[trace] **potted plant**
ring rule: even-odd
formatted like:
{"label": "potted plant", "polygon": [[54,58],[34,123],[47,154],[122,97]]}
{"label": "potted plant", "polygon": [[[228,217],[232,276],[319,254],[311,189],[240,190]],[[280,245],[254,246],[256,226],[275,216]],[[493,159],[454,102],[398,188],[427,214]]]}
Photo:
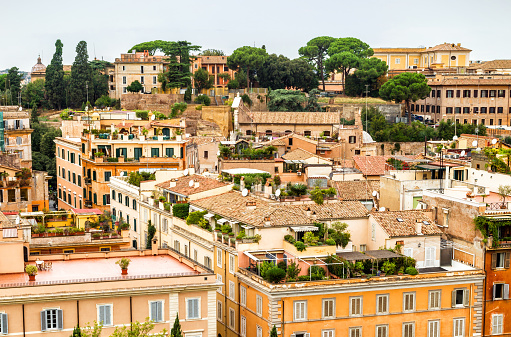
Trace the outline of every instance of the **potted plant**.
{"label": "potted plant", "polygon": [[127,272],[129,264],[130,264],[131,260],[127,258],[121,258],[120,260],[116,261],[116,265],[117,264],[120,266],[121,270],[121,274],[123,275],[127,275]]}
{"label": "potted plant", "polygon": [[28,275],[29,277],[29,281],[35,281],[35,276],[37,273],[37,267],[34,265],[30,265],[30,264],[25,266],[25,271]]}
{"label": "potted plant", "polygon": [[404,273],[404,268],[402,265],[398,271],[398,275],[402,276]]}

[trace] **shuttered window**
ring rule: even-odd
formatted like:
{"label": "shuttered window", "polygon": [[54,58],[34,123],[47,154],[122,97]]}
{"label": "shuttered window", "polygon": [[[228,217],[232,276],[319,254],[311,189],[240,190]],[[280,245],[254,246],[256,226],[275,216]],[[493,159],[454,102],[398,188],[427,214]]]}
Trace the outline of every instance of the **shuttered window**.
{"label": "shuttered window", "polygon": [[1,313],[0,316],[0,333],[3,334],[8,334],[8,315],[5,313]]}
{"label": "shuttered window", "polygon": [[199,319],[200,317],[200,299],[198,298],[191,298],[186,300],[186,305],[187,319]]}
{"label": "shuttered window", "polygon": [[510,268],[510,262],[511,252],[500,252],[498,253],[493,253],[492,256],[492,262],[491,260],[492,265],[492,269],[501,268]]}
{"label": "shuttered window", "polygon": [[111,304],[108,304],[104,305],[99,305],[97,306],[98,314],[98,322],[104,326],[108,326],[112,325],[112,306]]}
{"label": "shuttered window", "polygon": [[440,321],[438,320],[430,320],[432,321],[428,321],[428,332],[427,337],[440,337]]}
{"label": "shuttered window", "polygon": [[299,321],[306,320],[307,318],[307,301],[295,301],[294,304],[294,319],[295,321]]}
{"label": "shuttered window", "polygon": [[377,304],[376,313],[379,314],[384,314],[388,313],[388,301],[389,295],[377,295]]}
{"label": "shuttered window", "polygon": [[390,336],[387,334],[389,333],[388,329],[388,325],[377,325],[376,328],[376,337],[386,337]]}
{"label": "shuttered window", "polygon": [[452,307],[465,307],[469,305],[469,291],[466,289],[457,289],[453,291],[452,292]]}
{"label": "shuttered window", "polygon": [[322,312],[323,318],[331,318],[335,317],[335,300],[334,298],[331,298],[327,299],[323,299],[323,314]]}
{"label": "shuttered window", "polygon": [[150,319],[154,322],[162,322],[163,320],[163,301],[151,301],[150,304]]}
{"label": "shuttered window", "polygon": [[407,322],[403,323],[403,329],[402,333],[403,337],[415,337],[415,326],[414,322]]}
{"label": "shuttered window", "polygon": [[244,286],[240,286],[240,305],[245,306],[246,306],[246,296],[247,290]]}
{"label": "shuttered window", "polygon": [[349,312],[350,316],[353,316],[362,315],[362,297],[351,297],[350,300],[350,305]]}
{"label": "shuttered window", "polygon": [[60,309],[48,309],[40,312],[41,320],[41,331],[54,330],[63,330],[63,311]]}
{"label": "shuttered window", "polygon": [[415,293],[404,293],[403,296],[403,311],[414,311],[415,309]]}
{"label": "shuttered window", "polygon": [[362,337],[362,327],[350,327],[349,330],[349,337]]}
{"label": "shuttered window", "polygon": [[441,297],[441,291],[439,290],[431,290],[433,291],[429,291],[429,297],[428,306],[429,310],[438,309],[440,309],[441,305],[440,299]]}
{"label": "shuttered window", "polygon": [[493,314],[492,317],[492,335],[502,334],[503,332],[503,314]]}
{"label": "shuttered window", "polygon": [[465,326],[465,318],[457,318],[453,320],[453,337],[463,337],[465,336],[464,332]]}

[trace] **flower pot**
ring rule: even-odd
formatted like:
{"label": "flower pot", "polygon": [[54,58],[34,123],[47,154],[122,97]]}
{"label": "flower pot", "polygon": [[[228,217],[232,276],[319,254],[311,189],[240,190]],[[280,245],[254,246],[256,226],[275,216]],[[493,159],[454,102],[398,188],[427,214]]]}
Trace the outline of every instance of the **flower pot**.
{"label": "flower pot", "polygon": [[37,276],[33,275],[29,275],[29,281],[35,281],[35,277]]}
{"label": "flower pot", "polygon": [[128,269],[121,269],[121,274],[123,275],[127,275],[128,273]]}

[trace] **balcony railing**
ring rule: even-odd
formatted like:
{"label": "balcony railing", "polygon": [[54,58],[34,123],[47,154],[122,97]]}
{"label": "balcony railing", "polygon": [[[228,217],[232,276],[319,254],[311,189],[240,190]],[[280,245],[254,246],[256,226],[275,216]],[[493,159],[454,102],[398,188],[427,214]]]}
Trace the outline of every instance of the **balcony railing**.
{"label": "balcony railing", "polygon": [[92,208],[93,205],[91,201],[86,200],[85,203],[85,207],[88,208]]}
{"label": "balcony railing", "polygon": [[91,178],[87,178],[87,176],[84,180],[86,185],[91,185],[92,181]]}

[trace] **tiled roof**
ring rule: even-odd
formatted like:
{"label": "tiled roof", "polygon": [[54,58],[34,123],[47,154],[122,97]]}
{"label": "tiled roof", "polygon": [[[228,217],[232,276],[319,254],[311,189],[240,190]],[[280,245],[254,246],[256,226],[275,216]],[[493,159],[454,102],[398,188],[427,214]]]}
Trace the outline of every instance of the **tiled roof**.
{"label": "tiled roof", "polygon": [[335,182],[335,186],[336,186],[339,197],[345,200],[373,200],[372,192],[375,191],[380,192],[380,182],[377,180],[367,180],[365,181],[339,181]]}
{"label": "tiled roof", "polygon": [[340,120],[340,112],[253,112],[253,123],[264,124],[295,124],[318,125],[328,125],[339,124]]}
{"label": "tiled roof", "polygon": [[178,125],[163,121],[151,121],[150,124],[150,126],[155,127],[166,127],[181,128],[185,128],[180,125]]}
{"label": "tiled roof", "polygon": [[[227,60],[228,56],[199,56],[202,64],[227,64]],[[223,72],[223,69],[220,71]]]}
{"label": "tiled roof", "polygon": [[468,69],[479,69],[484,70],[505,69],[511,69],[511,59],[506,59],[508,60],[495,60],[489,61],[482,63],[475,63],[469,66]]}
{"label": "tiled roof", "polygon": [[76,214],[92,214],[101,215],[102,213],[99,209],[93,208],[95,209],[77,209],[73,208],[72,211]]}
{"label": "tiled roof", "polygon": [[437,86],[472,85],[482,86],[486,85],[490,86],[495,85],[507,85],[505,86],[511,85],[511,76],[508,78],[494,78],[490,79],[486,78],[482,79],[474,78],[458,78],[456,79],[452,78],[448,78],[440,80],[432,80],[428,81],[428,86]]}
{"label": "tiled roof", "polygon": [[392,156],[352,156],[355,162],[355,166],[365,175],[371,176],[376,175],[381,175],[385,174],[386,161]]}
{"label": "tiled roof", "polygon": [[134,123],[124,123],[124,125],[121,121],[121,123],[114,126],[117,128],[128,128],[134,125]]}
{"label": "tiled roof", "polygon": [[439,45],[426,49],[426,52],[439,51],[471,51],[470,49],[459,46],[457,44],[451,43],[444,43]]}
{"label": "tiled roof", "polygon": [[[177,184],[172,187],[170,187],[172,180],[167,181],[157,184],[156,186],[170,191],[176,193],[187,196],[226,186],[229,184],[199,175],[192,175],[178,178],[173,181]],[[189,184],[192,179],[194,181],[194,185],[190,188]],[[199,183],[199,187],[195,187],[195,183]]]}
{"label": "tiled roof", "polygon": [[282,158],[286,160],[304,160],[308,159],[312,157],[318,158],[325,161],[330,161],[330,159],[326,158],[320,156],[300,148],[298,148],[294,150],[283,155]]}
{"label": "tiled roof", "polygon": [[315,204],[310,204],[295,206],[293,207],[298,207],[304,210],[310,209],[312,215],[316,216],[318,220],[333,219],[340,219],[359,218],[367,216],[368,212],[366,208],[363,204],[358,201],[339,201],[341,202],[329,203],[325,203],[322,205]]}
{"label": "tiled roof", "polygon": [[426,50],[425,49],[425,48],[373,48],[374,54],[385,53],[420,53]]}
{"label": "tiled roof", "polygon": [[[373,212],[370,214],[390,237],[417,236],[415,224],[417,220],[421,222],[425,221],[429,223],[429,225],[422,223],[422,234],[427,235],[439,235],[443,233],[440,230],[434,223],[430,216],[430,212],[426,212],[419,210],[410,210],[406,211],[395,211]],[[396,220],[401,218],[403,221]]]}
{"label": "tiled roof", "polygon": [[212,137],[196,136],[192,136],[194,137],[189,137],[187,140],[189,145],[190,144],[202,145],[211,143],[216,142],[224,141],[225,139],[225,137]]}

